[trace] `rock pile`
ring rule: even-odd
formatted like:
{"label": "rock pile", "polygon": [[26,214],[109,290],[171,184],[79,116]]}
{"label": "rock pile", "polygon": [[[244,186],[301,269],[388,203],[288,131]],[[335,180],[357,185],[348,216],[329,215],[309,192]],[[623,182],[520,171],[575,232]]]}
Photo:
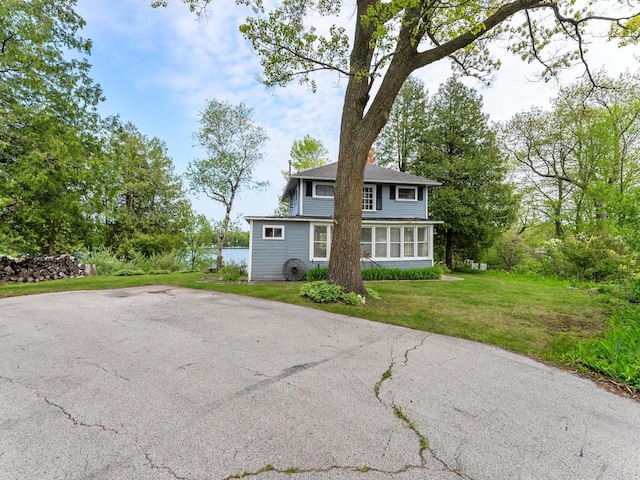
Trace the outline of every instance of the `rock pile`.
{"label": "rock pile", "polygon": [[79,264],[76,258],[65,255],[57,257],[44,257],[32,258],[28,256],[21,258],[15,258],[3,256],[0,257],[0,284],[8,282],[36,282],[66,278],[81,277],[91,273],[91,269]]}

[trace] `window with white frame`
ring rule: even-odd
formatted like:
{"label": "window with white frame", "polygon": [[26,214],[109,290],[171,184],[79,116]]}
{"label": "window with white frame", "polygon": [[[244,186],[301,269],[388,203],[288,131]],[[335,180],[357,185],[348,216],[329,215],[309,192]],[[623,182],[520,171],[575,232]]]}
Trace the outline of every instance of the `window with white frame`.
{"label": "window with white frame", "polygon": [[387,258],[388,246],[387,242],[388,234],[387,236],[388,230],[386,227],[375,227],[375,248],[374,257],[381,258]]}
{"label": "window with white frame", "polygon": [[373,238],[372,227],[361,227],[360,254],[362,258],[369,258],[373,257],[372,251],[372,247],[373,243],[372,242]]}
{"label": "window with white frame", "polygon": [[428,233],[428,227],[417,227],[417,257],[428,257],[429,253],[429,247],[428,242],[429,238]]}
{"label": "window with white frame", "polygon": [[404,227],[403,238],[403,257],[407,257],[411,258],[415,257],[415,227]]}
{"label": "window with white frame", "polygon": [[284,230],[285,230],[283,225],[263,225],[263,233],[262,238],[266,240],[284,240]]}
{"label": "window with white frame", "polygon": [[313,196],[319,198],[334,198],[334,192],[335,188],[334,184],[326,183],[314,183],[313,188]]}
{"label": "window with white frame", "polygon": [[399,201],[418,201],[418,195],[417,188],[419,187],[413,186],[396,186],[396,199]]}
{"label": "window with white frame", "polygon": [[368,186],[363,188],[363,192],[362,209],[365,210],[375,210],[374,197],[374,186]]}
{"label": "window with white frame", "polygon": [[[365,226],[361,228],[360,254],[363,259],[386,260],[421,259],[429,257],[430,226],[417,226],[402,225],[398,226]],[[327,260],[330,254],[332,229],[330,225],[312,225],[312,239],[311,244],[312,260]]]}
{"label": "window with white frame", "polygon": [[328,259],[330,254],[330,249],[331,227],[328,225],[312,225],[312,259]]}
{"label": "window with white frame", "polygon": [[401,228],[397,227],[389,227],[389,258],[400,258],[402,255],[402,232]]}
{"label": "window with white frame", "polygon": [[361,242],[361,255],[368,250],[369,246],[373,247],[371,258],[375,260],[391,260],[412,259],[429,258],[429,245],[430,227],[414,226],[377,226],[375,227],[363,227]]}

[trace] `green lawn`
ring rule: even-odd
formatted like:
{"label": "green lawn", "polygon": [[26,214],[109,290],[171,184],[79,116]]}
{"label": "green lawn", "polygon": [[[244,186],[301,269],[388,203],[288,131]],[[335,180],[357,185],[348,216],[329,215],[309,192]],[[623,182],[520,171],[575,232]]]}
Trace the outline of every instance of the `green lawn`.
{"label": "green lawn", "polygon": [[611,309],[601,296],[582,290],[570,288],[568,282],[549,280],[544,281],[489,274],[460,275],[464,281],[393,281],[371,282],[366,285],[381,294],[382,300],[369,300],[366,305],[354,307],[341,304],[315,304],[299,295],[300,283],[283,282],[271,283],[226,283],[217,281],[199,273],[180,273],[164,275],[119,277],[102,276],[29,284],[8,284],[0,286],[0,297],[60,291],[106,289],[155,284],[169,284],[185,287],[233,293],[316,308],[410,328],[475,340],[533,356],[561,365],[561,355],[582,339],[599,337],[611,314]]}

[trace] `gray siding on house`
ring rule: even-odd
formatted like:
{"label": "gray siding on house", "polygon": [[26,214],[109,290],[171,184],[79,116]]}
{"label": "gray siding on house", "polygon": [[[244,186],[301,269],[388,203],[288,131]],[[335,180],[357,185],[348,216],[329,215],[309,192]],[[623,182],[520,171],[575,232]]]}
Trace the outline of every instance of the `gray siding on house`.
{"label": "gray siding on house", "polygon": [[[426,218],[427,204],[427,196],[426,189],[422,186],[424,194],[422,200],[412,201],[401,201],[390,198],[392,189],[396,190],[394,185],[379,185],[382,187],[381,204],[381,210],[363,210],[363,218]],[[316,198],[312,196],[305,196],[303,200],[303,216],[322,216],[329,217],[333,215],[334,203],[333,198]]]}
{"label": "gray siding on house", "polygon": [[[390,191],[393,187],[395,194],[395,185],[382,185],[382,195],[381,199],[382,203],[380,210],[366,211],[363,210],[363,218],[426,218],[426,209],[427,195],[424,194],[422,200],[412,201],[400,201],[390,198],[391,194]],[[420,187],[425,192],[425,187]]]}
{"label": "gray siding on house", "polygon": [[[265,221],[254,221],[251,233],[251,240],[252,244],[250,261],[251,265],[251,280],[285,280],[281,270],[287,259],[297,258],[303,261],[309,269],[309,224],[305,222],[287,222],[286,217]],[[264,225],[283,225],[285,229],[283,240],[270,239],[266,240],[262,238]]]}
{"label": "gray siding on house", "polygon": [[[318,266],[327,267],[329,261],[310,261],[309,247],[310,223],[305,221],[287,221],[286,217],[267,220],[254,220],[251,235],[252,244],[250,261],[251,267],[251,281],[264,281],[285,280],[282,271],[283,263],[292,258],[303,260],[307,270]],[[433,266],[433,259],[404,259],[400,260],[377,260],[373,263],[367,260],[361,262],[362,268],[373,268],[377,266],[402,269],[426,267]],[[284,226],[285,239],[281,240],[271,239],[263,239],[263,228],[265,226]]]}
{"label": "gray siding on house", "polygon": [[333,215],[334,202],[332,198],[315,198],[311,196],[305,196],[303,200],[303,212],[304,216],[320,216],[329,217]]}

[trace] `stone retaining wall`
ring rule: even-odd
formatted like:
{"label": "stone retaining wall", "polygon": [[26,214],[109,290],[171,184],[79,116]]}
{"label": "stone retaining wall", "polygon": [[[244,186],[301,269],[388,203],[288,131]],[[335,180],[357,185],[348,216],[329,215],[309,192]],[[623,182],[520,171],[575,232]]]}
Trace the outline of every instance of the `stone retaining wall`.
{"label": "stone retaining wall", "polygon": [[29,257],[15,258],[4,256],[0,257],[0,284],[10,282],[35,282],[67,278],[81,277],[88,275],[95,274],[95,269],[90,265],[83,265],[79,264],[76,258],[65,255],[57,257],[43,257],[33,258]]}

